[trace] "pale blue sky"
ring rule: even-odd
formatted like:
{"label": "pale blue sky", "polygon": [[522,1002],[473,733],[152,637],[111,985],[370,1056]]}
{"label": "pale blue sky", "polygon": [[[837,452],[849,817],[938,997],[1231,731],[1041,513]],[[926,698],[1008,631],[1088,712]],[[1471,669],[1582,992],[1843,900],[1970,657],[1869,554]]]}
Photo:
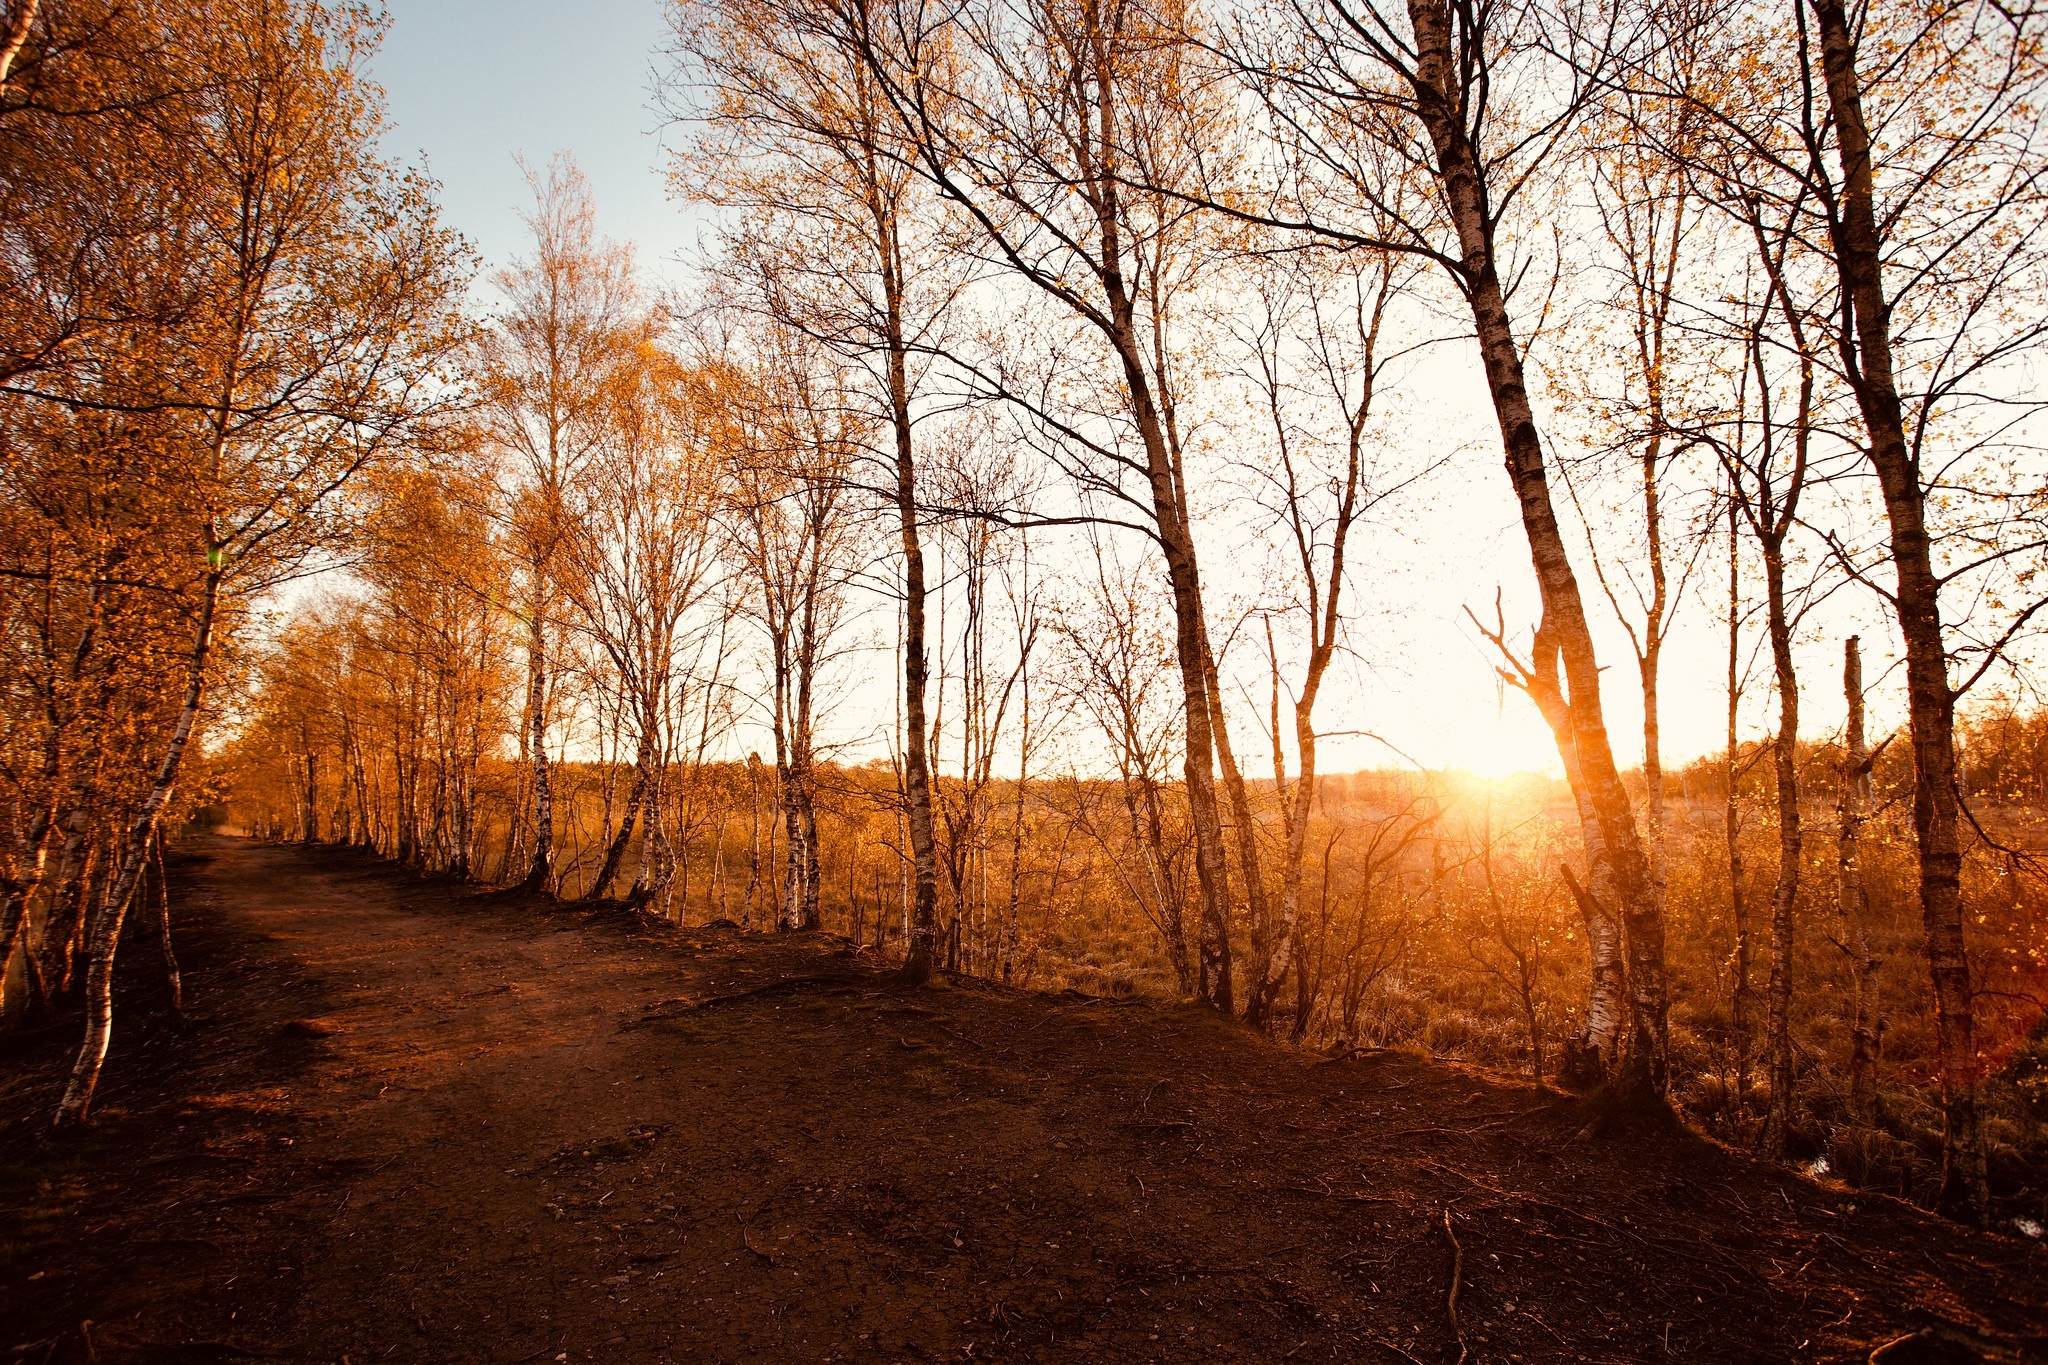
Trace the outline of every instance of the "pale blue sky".
{"label": "pale blue sky", "polygon": [[491,267],[523,251],[525,233],[517,212],[531,200],[514,158],[521,153],[538,168],[558,149],[573,153],[591,182],[601,226],[611,237],[636,243],[642,264],[661,279],[678,280],[686,273],[673,258],[694,252],[699,233],[694,221],[665,195],[663,134],[649,94],[652,67],[668,34],[662,0],[584,0],[574,5],[536,0],[389,0],[390,28],[373,72],[389,96],[389,152],[409,162],[424,161],[442,185],[446,221],[470,237]]}

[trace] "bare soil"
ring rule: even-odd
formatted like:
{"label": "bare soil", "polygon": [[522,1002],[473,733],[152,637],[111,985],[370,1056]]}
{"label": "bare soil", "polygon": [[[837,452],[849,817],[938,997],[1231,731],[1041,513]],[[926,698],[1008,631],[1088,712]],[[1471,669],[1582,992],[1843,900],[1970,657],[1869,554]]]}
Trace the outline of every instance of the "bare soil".
{"label": "bare soil", "polygon": [[76,1034],[64,1019],[0,1042],[0,1358],[30,1361],[596,1361],[889,1360],[1456,1361],[1869,1360],[1889,1361],[2048,1360],[2048,1253],[2035,1243],[1957,1228],[1898,1202],[1806,1181],[1670,1130],[1585,1138],[1587,1102],[1401,1053],[1329,1062],[1270,1045],[1202,1011],[999,990],[963,981],[907,990],[838,939],[654,926],[614,907],[586,913],[418,879],[350,852],[213,839],[174,863],[189,1010],[182,1026],[167,1015],[151,941],[125,946],[124,1012],[90,1133],[57,1141],[44,1131]]}

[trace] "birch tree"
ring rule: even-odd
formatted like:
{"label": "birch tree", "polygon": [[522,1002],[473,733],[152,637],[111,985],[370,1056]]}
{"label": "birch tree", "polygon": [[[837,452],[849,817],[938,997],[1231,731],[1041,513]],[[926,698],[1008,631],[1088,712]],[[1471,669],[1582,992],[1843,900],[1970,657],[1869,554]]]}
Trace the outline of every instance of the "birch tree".
{"label": "birch tree", "polygon": [[523,887],[542,892],[553,887],[555,827],[549,748],[550,643],[562,610],[559,556],[574,531],[579,479],[602,448],[615,407],[614,396],[640,346],[649,342],[656,322],[636,282],[630,251],[600,236],[587,183],[572,161],[560,156],[541,174],[529,174],[535,205],[525,217],[535,253],[495,275],[505,310],[481,338],[477,359],[487,439],[502,457],[511,530],[524,568],[524,600],[520,607],[528,637],[527,692],[520,745],[531,767],[534,834]]}
{"label": "birch tree", "polygon": [[[1176,621],[1176,657],[1185,696],[1183,777],[1190,807],[1200,899],[1200,994],[1219,1009],[1233,1008],[1230,891],[1216,774],[1224,746],[1189,488],[1189,296],[1215,264],[1217,247],[1199,213],[1173,191],[1186,186],[1200,148],[1227,144],[1232,128],[1227,100],[1195,70],[1197,51],[1181,40],[1191,16],[1179,5],[1100,4],[1097,0],[998,0],[954,10],[903,0],[883,11],[849,10],[846,24],[881,88],[910,165],[971,225],[970,250],[1044,307],[1062,339],[1050,349],[1058,374],[1013,373],[994,358],[967,361],[976,395],[1011,404],[1058,461],[1086,513],[1143,533],[1160,547]],[[1247,894],[1263,894],[1248,816],[1237,821]]]}
{"label": "birch tree", "polygon": [[[1232,44],[1239,69],[1266,106],[1275,129],[1273,194],[1225,205],[1242,216],[1347,243],[1415,254],[1441,268],[1469,309],[1543,610],[1526,657],[1507,656],[1504,624],[1489,632],[1506,655],[1511,679],[1534,699],[1554,734],[1579,810],[1589,869],[1581,899],[1593,930],[1609,915],[1619,923],[1632,1025],[1625,1055],[1601,1054],[1601,1063],[1639,1091],[1661,1097],[1668,1084],[1668,995],[1663,924],[1634,814],[1606,729],[1596,653],[1581,590],[1554,506],[1544,445],[1527,385],[1525,340],[1511,305],[1518,207],[1541,188],[1589,109],[1610,40],[1601,32],[1582,39],[1535,4],[1477,8],[1438,0],[1412,0],[1405,6],[1327,1],[1276,7]],[[1370,216],[1388,201],[1375,144],[1397,147],[1405,160],[1425,168],[1435,193],[1428,206],[1384,232]],[[1522,97],[1507,105],[1488,98],[1491,91],[1510,87]]]}
{"label": "birch tree", "polygon": [[821,868],[815,802],[818,723],[824,706],[823,677],[835,660],[836,636],[845,623],[847,588],[858,546],[847,502],[852,455],[868,437],[858,412],[845,401],[836,370],[809,340],[791,332],[770,330],[753,338],[759,345],[749,368],[728,378],[728,400],[738,408],[744,437],[727,455],[727,495],[736,549],[750,579],[746,612],[760,624],[768,651],[769,719],[775,750],[775,775],[787,853],[777,924],[792,931],[818,928]]}
{"label": "birch tree", "polygon": [[1264,623],[1271,678],[1270,724],[1275,788],[1282,817],[1283,844],[1279,914],[1252,920],[1245,997],[1245,1020],[1261,1027],[1276,1004],[1291,962],[1302,911],[1310,819],[1318,789],[1316,705],[1340,643],[1352,535],[1377,504],[1413,481],[1414,474],[1380,470],[1371,451],[1376,400],[1392,358],[1382,344],[1390,306],[1415,272],[1413,261],[1384,251],[1278,271],[1263,280],[1248,342],[1254,387],[1262,399],[1272,462],[1261,481],[1274,532],[1288,549],[1294,598],[1285,604],[1290,625],[1305,633],[1305,656],[1290,708],[1298,771],[1290,783],[1281,711],[1282,669],[1270,619]]}
{"label": "birch tree", "polygon": [[663,723],[686,701],[684,667],[695,635],[716,627],[718,613],[701,620],[701,610],[721,586],[716,525],[720,439],[731,426],[710,409],[710,389],[665,347],[644,339],[607,388],[615,407],[604,423],[606,435],[590,461],[589,476],[605,493],[588,499],[568,531],[562,581],[575,626],[607,659],[620,691],[620,717],[634,750],[625,805],[584,898],[602,898],[617,875],[640,820],[657,793],[658,763],[665,753]]}
{"label": "birch tree", "polygon": [[862,43],[867,7],[824,0],[693,0],[670,7],[676,58],[691,64],[673,74],[661,97],[669,113],[701,121],[702,134],[673,176],[682,191],[744,215],[728,245],[744,274],[769,286],[757,296],[777,322],[808,334],[862,368],[866,398],[888,440],[870,456],[877,471],[869,482],[894,512],[902,582],[901,699],[905,713],[901,795],[910,851],[910,913],[903,973],[913,984],[927,980],[933,964],[938,880],[927,709],[930,674],[925,529],[919,494],[921,398],[930,356],[943,342],[962,276],[958,254],[946,250],[942,217],[913,173]]}

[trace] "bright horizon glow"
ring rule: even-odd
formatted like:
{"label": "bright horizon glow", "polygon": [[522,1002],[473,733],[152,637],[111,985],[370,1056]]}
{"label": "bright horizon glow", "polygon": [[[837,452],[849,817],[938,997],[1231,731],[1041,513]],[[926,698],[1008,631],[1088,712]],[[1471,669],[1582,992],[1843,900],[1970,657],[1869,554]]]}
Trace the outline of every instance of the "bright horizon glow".
{"label": "bright horizon glow", "polygon": [[1561,775],[1561,765],[1553,737],[1540,715],[1525,699],[1515,698],[1497,714],[1464,729],[1446,734],[1441,743],[1442,763],[1434,766],[1465,770],[1491,782],[1522,774]]}

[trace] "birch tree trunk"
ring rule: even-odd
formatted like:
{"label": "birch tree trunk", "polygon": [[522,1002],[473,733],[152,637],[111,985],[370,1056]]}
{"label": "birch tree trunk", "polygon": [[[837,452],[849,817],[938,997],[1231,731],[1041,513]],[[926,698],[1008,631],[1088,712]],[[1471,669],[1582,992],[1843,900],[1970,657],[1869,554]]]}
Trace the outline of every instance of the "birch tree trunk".
{"label": "birch tree trunk", "polygon": [[812,930],[821,927],[819,904],[822,873],[814,799],[815,679],[824,645],[819,610],[822,578],[828,547],[828,506],[811,503],[806,528],[809,556],[798,623],[795,687],[792,713],[789,797],[791,813],[791,929]]}
{"label": "birch tree trunk", "polygon": [[1737,1116],[1746,1108],[1752,1041],[1753,1000],[1750,987],[1751,933],[1744,887],[1745,868],[1740,844],[1738,740],[1740,689],[1739,658],[1739,564],[1738,509],[1732,496],[1729,505],[1729,594],[1727,620],[1726,731],[1723,826],[1728,874],[1733,945],[1731,1012],[1735,1051],[1735,1091]]}
{"label": "birch tree trunk", "polygon": [[594,901],[602,898],[619,870],[635,830],[639,814],[648,789],[653,752],[653,734],[651,726],[643,716],[642,732],[637,748],[633,782],[618,828],[608,846],[606,854],[594,881],[585,893],[584,899]]}
{"label": "birch tree trunk", "polygon": [[749,873],[745,896],[744,924],[751,928],[757,905],[761,866],[760,849],[761,814],[760,809],[760,778],[761,764],[758,754],[749,752],[747,763],[750,790]]}
{"label": "birch tree trunk", "polygon": [[1781,1157],[1785,1152],[1791,1122],[1796,1075],[1796,1058],[1791,1030],[1796,913],[1803,847],[1797,761],[1799,693],[1791,652],[1791,630],[1786,616],[1782,544],[1767,542],[1764,548],[1768,630],[1779,695],[1780,721],[1774,749],[1780,863],[1773,892],[1771,930],[1772,961],[1768,984],[1768,1053],[1772,1092],[1762,1141],[1766,1151]]}
{"label": "birch tree trunk", "polygon": [[[918,171],[986,235],[988,248],[1020,277],[1100,334],[1113,355],[1120,407],[1135,433],[1157,538],[1165,563],[1176,620],[1176,658],[1184,694],[1184,770],[1202,901],[1200,993],[1207,1002],[1228,1013],[1232,1004],[1232,969],[1222,829],[1215,788],[1216,742],[1205,655],[1197,554],[1161,406],[1167,379],[1153,373],[1137,311],[1146,282],[1145,232],[1133,224],[1125,120],[1133,105],[1157,112],[1173,94],[1168,80],[1132,75],[1144,61],[1173,51],[1130,10],[1091,8],[1076,16],[1085,33],[1061,32],[1062,16],[1031,32],[1048,64],[1002,93],[1035,112],[1010,122],[994,106],[953,99],[938,109],[915,53],[902,63],[876,45],[882,27],[860,22],[852,40],[881,87]],[[1035,199],[1047,183],[1060,185],[1058,203],[1073,206],[1080,229]],[[965,42],[1003,44],[1002,34],[962,21],[955,30]],[[1025,124],[1038,113],[1055,121],[1057,136],[1036,142]],[[905,964],[914,977],[930,952],[928,931]],[[1054,239],[1069,266],[1046,268],[1045,243]],[[921,698],[913,686],[906,700],[921,714]],[[909,720],[914,746],[918,717]],[[963,141],[976,149],[959,156]]]}
{"label": "birch tree trunk", "polygon": [[934,965],[938,874],[930,776],[926,696],[929,679],[926,576],[916,492],[916,469],[903,312],[903,281],[894,213],[883,211],[878,199],[876,213],[882,251],[889,401],[894,441],[895,506],[903,561],[904,605],[902,648],[903,689],[904,815],[911,851],[907,935],[901,977],[911,985],[927,982]]}
{"label": "birch tree trunk", "polygon": [[778,794],[786,848],[778,911],[778,927],[789,930],[804,929],[804,899],[809,863],[801,806],[803,784],[798,762],[791,750],[783,719],[778,715],[776,726]]}
{"label": "birch tree trunk", "polygon": [[1852,981],[1850,1084],[1851,1111],[1860,1122],[1869,1123],[1875,1118],[1874,1083],[1878,1038],[1876,981],[1879,964],[1869,946],[1866,899],[1861,870],[1860,830],[1868,818],[1873,758],[1866,741],[1860,639],[1851,635],[1844,645],[1844,688],[1847,716],[1838,801],[1838,910],[1841,921],[1841,946],[1849,961]]}
{"label": "birch tree trunk", "polygon": [[1661,1099],[1668,1087],[1668,998],[1663,917],[1655,901],[1630,799],[1615,764],[1601,706],[1599,669],[1580,591],[1552,505],[1541,441],[1529,401],[1521,356],[1499,277],[1483,169],[1465,130],[1460,77],[1454,63],[1449,10],[1434,0],[1408,0],[1417,51],[1416,109],[1432,146],[1441,190],[1462,251],[1462,278],[1544,608],[1537,649],[1561,662],[1566,689],[1561,696],[1568,733],[1559,732],[1560,748],[1570,747],[1589,834],[1586,891],[1601,911],[1613,913],[1621,924],[1632,1025],[1624,1080]]}
{"label": "birch tree trunk", "polygon": [[319,768],[316,747],[311,739],[309,724],[302,720],[301,733],[303,752],[303,808],[301,833],[303,842],[313,843],[319,840],[318,785]]}
{"label": "birch tree trunk", "polygon": [[1864,421],[1871,459],[1885,502],[1897,580],[1892,598],[1906,653],[1909,723],[1915,770],[1914,826],[1919,859],[1919,898],[1934,1000],[1944,1119],[1942,1203],[1981,1222],[1990,1198],[1976,1100],[1977,1071],[1972,980],[1960,893],[1960,809],[1953,727],[1955,698],[1949,680],[1939,597],[1940,581],[1934,572],[1920,469],[1907,443],[1902,406],[1896,384],[1874,195],[1874,173],[1857,66],[1856,42],[1842,0],[1809,0],[1820,30],[1821,57],[1843,183],[1838,211],[1830,223],[1835,262],[1852,331],[1842,334],[1842,359]]}
{"label": "birch tree trunk", "polygon": [[[1222,702],[1222,690],[1204,615],[1200,620],[1205,678],[1216,750],[1231,811],[1248,920],[1263,940],[1264,951],[1255,954],[1257,969],[1250,974],[1252,991],[1247,998],[1247,1021],[1260,1024],[1278,981],[1265,993],[1258,989],[1270,972],[1281,930],[1275,925],[1258,848],[1258,827],[1250,805],[1247,787],[1232,750]],[[1251,1013],[1253,1005],[1260,1006],[1257,1018]]]}
{"label": "birch tree trunk", "polygon": [[86,903],[86,887],[96,854],[96,843],[91,837],[92,823],[87,805],[89,787],[83,777],[75,775],[63,823],[65,831],[58,865],[37,946],[46,963],[53,954],[58,963],[54,978],[45,967],[44,977],[52,995],[68,994],[72,984],[73,950]]}
{"label": "birch tree trunk", "polygon": [[53,784],[50,801],[36,811],[11,875],[0,881],[0,1018],[6,1017],[12,1009],[6,998],[6,982],[10,979],[13,957],[18,947],[26,951],[27,906],[42,884],[48,863],[48,852],[55,823],[56,792]]}
{"label": "birch tree trunk", "polygon": [[1197,875],[1202,901],[1199,943],[1199,993],[1225,1015],[1233,1011],[1233,986],[1228,924],[1227,884],[1220,816],[1214,786],[1214,749],[1195,557],[1191,538],[1170,507],[1160,506],[1162,488],[1168,481],[1162,469],[1153,474],[1155,511],[1160,520],[1176,614],[1176,650],[1183,682],[1186,724],[1184,774],[1194,832]]}
{"label": "birch tree trunk", "polygon": [[[137,889],[162,808],[172,794],[202,702],[222,572],[216,562],[205,573],[183,701],[154,780],[122,844],[120,864],[106,896],[91,912],[87,929],[86,1035],[53,1120],[54,1126],[63,1127],[84,1123],[110,1041],[113,1023],[112,972],[122,924]],[[218,558],[218,548],[210,546],[210,560]]]}
{"label": "birch tree trunk", "polygon": [[[1111,339],[1121,361],[1135,421],[1143,442],[1154,517],[1174,605],[1176,657],[1183,685],[1185,734],[1183,773],[1195,839],[1195,858],[1202,908],[1198,943],[1199,971],[1197,989],[1202,998],[1225,1014],[1233,1013],[1233,982],[1229,933],[1228,888],[1221,821],[1214,780],[1216,753],[1208,651],[1196,554],[1190,528],[1180,513],[1185,501],[1173,472],[1163,426],[1132,324],[1134,308],[1116,268],[1105,268],[1104,283],[1112,317]],[[1120,260],[1113,212],[1104,215],[1105,261]]]}
{"label": "birch tree trunk", "polygon": [[797,811],[804,852],[800,893],[798,929],[820,929],[822,921],[820,909],[822,874],[818,829],[810,765],[807,759],[797,793]]}
{"label": "birch tree trunk", "polygon": [[528,693],[526,703],[528,733],[527,742],[532,773],[535,828],[532,856],[521,890],[546,893],[553,881],[553,810],[551,772],[547,749],[545,704],[548,662],[542,607],[543,595],[539,589],[537,577],[533,614],[530,627]]}
{"label": "birch tree trunk", "polygon": [[1585,793],[1568,707],[1555,680],[1555,649],[1546,644],[1540,630],[1528,690],[1555,736],[1590,862],[1588,882],[1582,884],[1565,865],[1560,870],[1581,916],[1587,935],[1589,958],[1588,1004],[1580,1032],[1561,1049],[1560,1077],[1578,1084],[1596,1084],[1617,1073],[1630,1004],[1621,924],[1597,889],[1609,884],[1593,880],[1604,876],[1604,866],[1593,854],[1604,834]]}
{"label": "birch tree trunk", "polygon": [[1661,719],[1660,704],[1661,656],[1668,624],[1669,590],[1664,560],[1658,470],[1662,444],[1661,374],[1653,370],[1653,420],[1659,425],[1642,458],[1645,521],[1652,592],[1638,665],[1643,714],[1644,843],[1651,895],[1661,917],[1666,901],[1667,883],[1665,783],[1661,760]]}
{"label": "birch tree trunk", "polygon": [[[10,1013],[5,991],[17,945],[23,954],[32,991],[40,995],[41,974],[27,908],[46,880],[51,845],[60,822],[58,816],[68,790],[70,808],[64,849],[66,874],[58,879],[59,895],[78,854],[86,823],[84,814],[91,776],[97,768],[104,741],[99,727],[89,728],[86,752],[73,756],[70,782],[64,783],[64,704],[59,690],[75,693],[69,700],[74,719],[80,712],[75,691],[84,677],[97,640],[104,585],[97,575],[89,592],[87,616],[61,678],[53,671],[44,686],[43,705],[45,731],[41,766],[45,797],[30,818],[27,832],[8,861],[6,875],[0,878],[0,1019]],[[36,8],[31,0],[16,14],[21,31],[9,35],[17,47]],[[4,83],[5,65],[0,62],[0,83]],[[106,664],[95,666],[103,675]]]}
{"label": "birch tree trunk", "polygon": [[151,837],[151,853],[156,883],[158,912],[157,923],[159,948],[170,998],[170,1011],[175,1018],[183,1019],[183,1002],[181,974],[175,954],[171,928],[171,917],[168,880],[164,861],[162,831],[159,827]]}

